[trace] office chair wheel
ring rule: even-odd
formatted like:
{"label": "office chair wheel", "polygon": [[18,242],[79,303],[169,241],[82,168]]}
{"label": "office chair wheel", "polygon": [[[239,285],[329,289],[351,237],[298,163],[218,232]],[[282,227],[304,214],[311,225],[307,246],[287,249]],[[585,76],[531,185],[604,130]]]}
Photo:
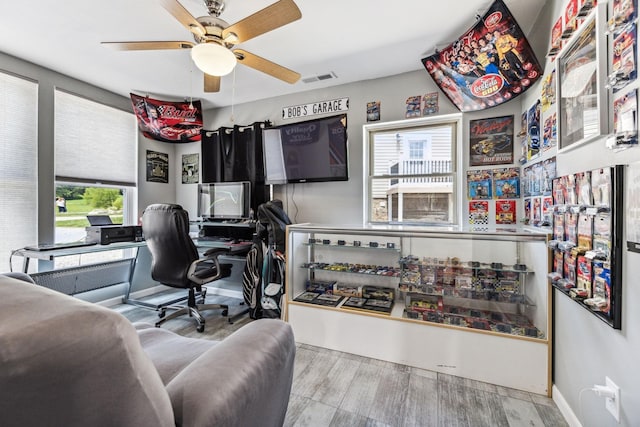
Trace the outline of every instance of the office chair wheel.
{"label": "office chair wheel", "polygon": [[226,309],[222,311],[221,315],[224,317],[226,317],[228,314],[228,310]]}
{"label": "office chair wheel", "polygon": [[166,313],[166,309],[162,309],[158,314],[158,317],[161,319],[165,317]]}
{"label": "office chair wheel", "polygon": [[201,333],[204,332],[205,326],[204,324],[200,324],[202,325],[198,325],[196,329],[197,331],[197,332]]}

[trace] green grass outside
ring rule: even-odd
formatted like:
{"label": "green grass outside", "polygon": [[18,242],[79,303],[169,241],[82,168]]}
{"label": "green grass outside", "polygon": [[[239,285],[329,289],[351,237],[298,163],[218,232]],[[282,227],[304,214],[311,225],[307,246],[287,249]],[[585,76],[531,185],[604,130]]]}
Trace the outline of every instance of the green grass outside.
{"label": "green grass outside", "polygon": [[[86,217],[94,208],[86,203],[84,199],[80,199],[76,200],[66,200],[67,213],[59,213],[57,207],[54,205],[56,220],[56,227],[86,227],[90,225]],[[123,219],[123,215],[121,214],[109,215],[114,223],[122,223]],[[75,217],[82,216],[82,220]]]}
{"label": "green grass outside", "polygon": [[87,215],[93,208],[86,203],[84,199],[80,199],[76,200],[66,200],[67,213],[59,213],[56,206],[54,205],[56,212],[56,217],[74,216],[83,215]]}

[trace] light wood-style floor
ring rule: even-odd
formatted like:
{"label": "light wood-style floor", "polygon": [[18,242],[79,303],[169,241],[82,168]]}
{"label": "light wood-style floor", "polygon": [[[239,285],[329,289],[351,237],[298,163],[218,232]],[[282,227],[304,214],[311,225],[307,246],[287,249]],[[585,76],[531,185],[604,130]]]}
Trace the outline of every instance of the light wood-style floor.
{"label": "light wood-style floor", "polygon": [[[424,370],[302,344],[298,344],[292,389],[285,426],[315,427],[330,426],[386,426],[491,427],[500,426],[559,427],[568,425],[551,399],[544,396]],[[204,312],[207,321],[204,333],[196,332],[193,321],[186,317],[169,320],[162,327],[186,336],[217,340],[223,339],[250,321],[249,316],[241,316],[232,325],[216,311]],[[155,311],[128,305],[119,305],[112,307],[133,322],[155,323],[158,315]],[[240,299],[208,295],[207,302],[229,303],[231,315],[241,312]],[[161,300],[167,296],[159,295],[155,300]],[[504,357],[508,364],[508,354]]]}

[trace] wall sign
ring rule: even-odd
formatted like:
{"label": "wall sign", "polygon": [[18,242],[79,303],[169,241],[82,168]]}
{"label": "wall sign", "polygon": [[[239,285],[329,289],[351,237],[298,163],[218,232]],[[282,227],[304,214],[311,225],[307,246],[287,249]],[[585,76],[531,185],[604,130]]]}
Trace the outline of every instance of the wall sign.
{"label": "wall sign", "polygon": [[477,166],[503,164],[509,164],[513,163],[514,115],[507,116],[473,120],[469,122],[470,159],[469,166]]}
{"label": "wall sign", "polygon": [[199,153],[192,154],[182,154],[182,183],[185,184],[199,183]]}
{"label": "wall sign", "polygon": [[167,153],[157,152],[149,150],[146,150],[146,182],[168,183],[169,181],[168,171],[169,167],[169,157]]}
{"label": "wall sign", "polygon": [[329,113],[348,111],[349,107],[349,98],[340,98],[331,100],[316,102],[308,104],[285,107],[282,110],[282,118],[287,119],[305,117]]}

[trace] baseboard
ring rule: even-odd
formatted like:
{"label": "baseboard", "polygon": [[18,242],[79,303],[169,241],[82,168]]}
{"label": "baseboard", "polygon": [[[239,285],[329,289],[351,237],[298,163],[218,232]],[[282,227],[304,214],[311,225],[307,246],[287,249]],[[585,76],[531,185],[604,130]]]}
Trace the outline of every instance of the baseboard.
{"label": "baseboard", "polygon": [[552,387],[552,399],[556,404],[559,410],[569,425],[571,427],[583,427],[579,419],[575,414],[572,409],[564,398],[562,394],[554,384]]}
{"label": "baseboard", "polygon": [[[159,285],[148,288],[134,292],[130,294],[130,299],[137,299],[145,297],[162,291],[167,289],[167,287],[163,285]],[[123,303],[123,296],[119,296],[98,302],[97,304],[108,307],[117,305]]]}

